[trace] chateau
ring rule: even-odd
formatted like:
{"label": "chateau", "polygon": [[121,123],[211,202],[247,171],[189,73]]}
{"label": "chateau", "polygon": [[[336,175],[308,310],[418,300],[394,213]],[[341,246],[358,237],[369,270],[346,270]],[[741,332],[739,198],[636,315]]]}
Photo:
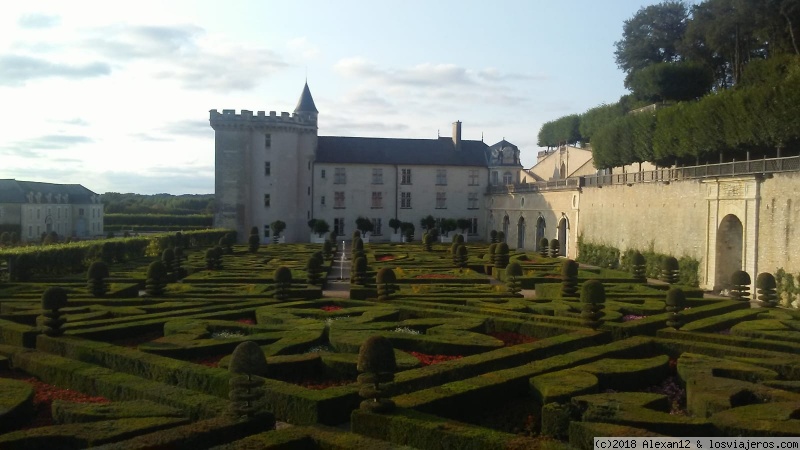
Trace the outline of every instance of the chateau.
{"label": "chateau", "polygon": [[732,271],[743,269],[754,279],[760,271],[800,273],[800,259],[790,250],[792,242],[800,242],[800,209],[797,194],[800,190],[800,160],[799,156],[676,168],[628,167],[615,169],[613,174],[598,174],[592,165],[591,150],[569,147],[541,153],[538,163],[527,171],[520,166],[518,148],[504,140],[492,146],[461,138],[461,122],[454,122],[452,136],[429,140],[317,136],[318,111],[306,84],[293,114],[226,110],[210,110],[210,124],[215,131],[216,191],[217,208],[214,225],[238,230],[240,239],[245,239],[251,227],[258,226],[267,240],[271,221],[286,221],[286,242],[306,242],[312,238],[307,222],[312,218],[326,220],[339,235],[348,236],[355,228],[355,218],[368,217],[376,227],[370,239],[390,242],[392,230],[386,226],[392,217],[419,227],[421,217],[470,219],[468,239],[485,240],[491,230],[503,230],[510,247],[536,251],[540,238],[559,239],[561,255],[577,258],[579,237],[584,243],[689,257],[699,262],[699,283],[704,289],[727,289]]}
{"label": "chateau", "polygon": [[288,225],[283,234],[287,242],[307,242],[312,234],[307,222],[312,218],[324,220],[340,235],[349,237],[355,229],[355,219],[362,216],[371,220],[374,228],[369,238],[375,242],[390,241],[393,231],[388,225],[390,218],[412,223],[420,230],[419,220],[429,215],[443,219],[469,219],[468,237],[484,240],[488,231],[485,198],[488,186],[518,182],[522,168],[517,147],[504,140],[490,147],[481,141],[461,139],[461,122],[454,122],[451,136],[434,139],[408,139],[318,136],[318,111],[306,83],[293,114],[243,110],[238,115],[234,110],[210,111],[210,123],[215,131],[216,191],[217,207],[215,226],[237,229],[240,238],[245,238],[253,226],[259,227],[265,240],[270,236],[269,224],[277,219]]}
{"label": "chateau", "polygon": [[103,235],[103,206],[99,195],[79,184],[59,184],[1,179],[0,184],[0,231],[15,232],[22,242],[39,241],[43,233],[55,232],[61,237],[87,237]]}

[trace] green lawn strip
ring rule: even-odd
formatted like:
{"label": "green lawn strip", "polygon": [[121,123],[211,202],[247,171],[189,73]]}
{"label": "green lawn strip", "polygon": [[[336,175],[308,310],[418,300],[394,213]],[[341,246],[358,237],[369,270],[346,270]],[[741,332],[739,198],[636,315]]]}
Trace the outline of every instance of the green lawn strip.
{"label": "green lawn strip", "polygon": [[[520,366],[479,374],[475,376],[457,381],[439,383],[436,387],[424,389],[394,397],[398,406],[415,409],[434,414],[446,415],[469,410],[470,405],[510,398],[527,393],[529,389],[529,379],[535,376],[596,361],[603,358],[651,356],[656,351],[649,337],[636,337],[608,344],[585,348],[580,348],[570,352],[535,360]],[[418,371],[423,369],[416,369],[408,372]]]}
{"label": "green lawn strip", "polygon": [[530,438],[497,431],[407,409],[399,409],[390,414],[378,414],[358,409],[353,412],[351,418],[352,432],[398,445],[406,445],[420,449],[432,449],[499,450],[535,448],[542,449],[566,449],[566,444],[556,440]]}
{"label": "green lawn strip", "polygon": [[131,400],[144,399],[181,409],[188,416],[194,418],[216,416],[227,409],[228,401],[211,395],[150,380],[126,373],[119,372],[96,365],[30,349],[0,345],[0,353],[11,357],[14,367],[24,371],[50,384],[96,396],[103,396],[113,400]]}
{"label": "green lawn strip", "polygon": [[242,437],[264,432],[274,428],[275,420],[271,413],[262,413],[251,418],[233,418],[227,415],[195,422],[168,429],[140,435],[130,439],[98,447],[97,450],[136,450],[155,449],[188,450],[203,449],[229,442]]}
{"label": "green lawn strip", "polygon": [[129,438],[141,434],[173,427],[187,423],[187,419],[170,417],[151,417],[147,418],[123,419],[86,423],[58,425],[11,432],[0,436],[0,448],[9,449],[43,449],[47,448],[63,450],[82,449]]}

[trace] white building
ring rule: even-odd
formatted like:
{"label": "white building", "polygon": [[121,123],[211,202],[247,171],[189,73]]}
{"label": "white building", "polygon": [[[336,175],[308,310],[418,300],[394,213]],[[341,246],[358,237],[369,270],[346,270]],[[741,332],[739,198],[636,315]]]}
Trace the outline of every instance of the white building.
{"label": "white building", "polygon": [[483,240],[488,232],[487,211],[484,199],[490,184],[520,182],[519,150],[505,140],[491,147],[480,141],[461,139],[461,122],[454,122],[452,136],[433,139],[413,139],[317,136],[318,113],[307,83],[293,114],[243,110],[238,114],[233,110],[210,110],[210,123],[215,132],[216,179],[215,184],[216,203],[215,226],[236,229],[243,241],[253,226],[259,227],[265,239],[269,236],[269,224],[276,220],[286,221],[285,242],[307,242],[311,235],[308,223],[311,218],[325,220],[339,235],[348,236],[355,230],[355,218],[366,217],[374,223],[373,241],[389,241],[392,233],[388,223],[393,218],[416,225],[416,239],[421,237],[420,220],[429,215],[439,219],[469,219],[469,234]]}
{"label": "white building", "polygon": [[103,206],[99,195],[78,184],[59,184],[1,179],[0,184],[0,231],[16,232],[22,242],[39,241],[44,233],[56,232],[60,237],[87,237],[103,235]]}

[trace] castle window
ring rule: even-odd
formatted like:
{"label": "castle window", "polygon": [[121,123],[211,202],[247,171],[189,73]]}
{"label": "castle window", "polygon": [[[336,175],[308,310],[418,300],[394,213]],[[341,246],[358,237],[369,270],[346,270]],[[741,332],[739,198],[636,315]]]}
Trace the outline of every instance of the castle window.
{"label": "castle window", "polygon": [[344,209],[345,207],[345,192],[341,191],[338,191],[334,193],[334,208],[337,209]]}
{"label": "castle window", "polygon": [[497,171],[492,171],[491,174],[491,183],[494,187],[495,186],[499,184],[499,175]]}
{"label": "castle window", "polygon": [[468,193],[468,209],[478,209],[478,193]]}
{"label": "castle window", "polygon": [[409,192],[402,192],[401,195],[401,208],[407,209],[411,208],[411,193]]}
{"label": "castle window", "polygon": [[473,235],[478,234],[478,219],[476,218],[471,218],[470,221],[470,225],[469,229],[468,234]]}
{"label": "castle window", "polygon": [[326,177],[326,171],[325,169],[321,169],[320,177],[323,179],[327,178]]}
{"label": "castle window", "polygon": [[372,184],[383,184],[383,173],[382,168],[373,168],[372,171]]}
{"label": "castle window", "polygon": [[271,162],[265,162],[264,165],[264,175],[266,176],[270,176],[271,174]]}
{"label": "castle window", "polygon": [[264,194],[264,207],[270,207],[271,205],[271,195],[269,194]]}
{"label": "castle window", "polygon": [[401,184],[410,184],[412,183],[411,178],[411,169],[401,169]]}
{"label": "castle window", "polygon": [[267,149],[271,148],[271,134],[267,134],[269,133],[265,134],[265,148]]}
{"label": "castle window", "polygon": [[265,238],[269,238],[270,236],[270,232],[271,230],[269,225],[264,225],[264,236]]}
{"label": "castle window", "polygon": [[504,185],[508,185],[513,184],[512,174],[509,172],[505,172],[503,176],[503,183]]}
{"label": "castle window", "polygon": [[477,169],[470,169],[469,172],[469,185],[471,186],[475,186],[479,185],[479,170]]}
{"label": "castle window", "polygon": [[345,233],[345,223],[344,218],[334,218],[334,232],[338,235],[344,235]]}
{"label": "castle window", "polygon": [[320,204],[321,206],[325,206],[325,200],[326,202],[325,196],[321,196]]}
{"label": "castle window", "polygon": [[372,234],[373,235],[377,236],[382,235],[382,219],[380,218],[372,218],[371,220],[373,225],[373,229]]}
{"label": "castle window", "polygon": [[376,191],[372,192],[372,197],[371,208],[374,209],[378,209],[383,208],[382,199],[382,192],[374,192]]}
{"label": "castle window", "polygon": [[436,185],[447,185],[447,173],[446,169],[437,169],[436,172]]}
{"label": "castle window", "polygon": [[446,192],[437,192],[436,195],[436,209],[446,209]]}
{"label": "castle window", "polygon": [[79,217],[83,217],[84,215],[84,208],[79,208]]}
{"label": "castle window", "polygon": [[334,179],[334,184],[346,184],[346,175],[345,168],[335,168]]}

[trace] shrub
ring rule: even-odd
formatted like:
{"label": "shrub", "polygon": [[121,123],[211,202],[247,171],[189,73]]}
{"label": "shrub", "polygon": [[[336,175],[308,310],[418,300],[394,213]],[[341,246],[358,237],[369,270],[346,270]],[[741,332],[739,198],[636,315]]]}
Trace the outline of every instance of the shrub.
{"label": "shrub", "polygon": [[335,249],[337,243],[338,237],[337,233],[335,231],[331,231],[328,236],[327,240],[333,244]]}
{"label": "shrub", "polygon": [[491,230],[490,233],[490,242],[493,243],[497,243],[498,241],[498,232],[495,230]]}
{"label": "shrub", "polygon": [[393,229],[394,233],[397,234],[398,230],[401,226],[402,222],[398,219],[397,218],[393,218],[388,221],[388,223],[389,227]]}
{"label": "shrub", "polygon": [[562,282],[561,293],[563,298],[574,298],[578,297],[578,271],[579,267],[578,263],[571,259],[566,259],[561,266],[561,276]]}
{"label": "shrub", "polygon": [[523,274],[522,266],[518,262],[514,261],[507,265],[506,270],[506,274],[508,278],[508,289],[512,295],[516,295],[521,291],[519,276],[520,278]]}
{"label": "shrub", "polygon": [[356,222],[356,227],[365,237],[367,233],[374,231],[374,226],[371,220],[365,217],[358,217],[355,222]]}
{"label": "shrub", "polygon": [[639,281],[646,281],[646,261],[643,255],[639,251],[635,251],[631,257],[631,272],[634,278]]}
{"label": "shrub", "polygon": [[228,369],[231,374],[229,381],[229,399],[231,400],[230,413],[235,417],[247,416],[251,417],[265,407],[263,384],[263,378],[253,378],[253,376],[266,377],[268,370],[267,362],[263,351],[257,344],[251,341],[245,341],[237,346],[231,356]]}
{"label": "shrub", "polygon": [[352,259],[356,259],[360,257],[364,257],[365,256],[363,240],[359,237],[354,235],[354,238],[352,242],[351,255]]}
{"label": "shrub", "polygon": [[538,250],[541,257],[545,258],[549,256],[549,241],[546,237],[542,237],[539,242],[539,250]]}
{"label": "shrub", "polygon": [[326,221],[322,219],[316,219],[312,228],[312,231],[321,237],[326,233],[328,233],[330,229],[330,225]]}
{"label": "shrub", "polygon": [[357,284],[362,286],[366,284],[367,279],[367,271],[368,269],[366,257],[362,256],[354,258],[351,268],[351,283]]}
{"label": "shrub", "polygon": [[187,275],[187,271],[181,266],[185,258],[182,247],[178,246],[174,248],[174,255],[175,257],[173,263],[174,273],[175,279],[182,279]]}
{"label": "shrub", "polygon": [[105,279],[109,277],[109,272],[108,265],[102,261],[95,261],[90,266],[87,273],[87,287],[90,293],[95,297],[103,297],[107,292],[107,285]]}
{"label": "shrub", "polygon": [[560,244],[558,240],[559,239],[554,238],[550,240],[549,247],[550,257],[555,258],[559,256],[560,248]]}
{"label": "shrub", "polygon": [[357,380],[360,385],[359,394],[363,399],[359,408],[378,413],[388,412],[394,409],[395,405],[391,398],[391,393],[385,383],[394,382],[394,373],[397,369],[393,346],[387,337],[380,336],[371,336],[360,346],[357,363],[357,369],[359,373]]}
{"label": "shrub", "polygon": [[51,287],[45,290],[41,298],[41,304],[43,311],[43,315],[45,319],[43,323],[44,327],[44,333],[49,336],[54,337],[61,336],[64,332],[62,326],[67,320],[63,318],[60,310],[66,306],[68,301],[68,295],[66,290],[60,287]]}
{"label": "shrub", "polygon": [[393,270],[389,268],[381,268],[378,272],[376,278],[378,300],[385,301],[389,300],[396,289],[395,283],[396,281],[396,276]]}
{"label": "shrub", "polygon": [[5,231],[1,233],[0,234],[0,245],[6,246],[10,246],[11,244],[11,235],[9,232]]}
{"label": "shrub", "polygon": [[171,246],[162,252],[161,259],[164,264],[166,270],[170,281],[174,281],[175,275],[175,267],[174,265],[175,261],[175,257],[174,250]]}
{"label": "shrub", "polygon": [[463,234],[467,233],[467,231],[471,226],[471,221],[465,218],[461,218],[456,220],[457,227],[461,232]]}
{"label": "shrub", "polygon": [[260,239],[259,230],[257,226],[253,226],[250,231],[248,239],[248,248],[249,252],[253,253],[257,253],[260,247]]}
{"label": "shrub", "polygon": [[494,259],[494,264],[496,268],[504,269],[508,265],[509,261],[509,246],[504,242],[500,242],[497,246],[495,250]]}
{"label": "shrub", "polygon": [[316,252],[311,255],[307,261],[306,267],[307,279],[307,283],[311,285],[322,285],[322,280],[323,264],[324,262],[323,257],[321,252]]}
{"label": "shrub", "polygon": [[671,287],[667,293],[665,301],[665,309],[670,315],[665,325],[678,329],[684,324],[681,312],[685,307],[686,298],[682,289],[675,287]]}
{"label": "shrub", "polygon": [[292,280],[292,274],[290,269],[284,266],[281,266],[274,270],[273,278],[275,285],[275,290],[273,297],[279,300],[285,300],[290,296]]}
{"label": "shrub", "polygon": [[497,242],[500,243],[505,243],[506,239],[506,237],[505,232],[501,231],[498,231],[497,234]]}
{"label": "shrub", "polygon": [[487,253],[489,261],[493,264],[494,263],[494,259],[497,248],[497,243],[493,243],[489,245],[487,249]]}
{"label": "shrub", "polygon": [[334,244],[329,240],[325,240],[323,244],[323,254],[325,258],[329,260],[333,258],[334,252]]}
{"label": "shrub", "polygon": [[777,285],[775,277],[771,273],[763,272],[757,276],[756,283],[758,298],[762,306],[771,307],[776,307],[778,304]]}
{"label": "shrub", "polygon": [[280,220],[276,220],[271,223],[270,227],[273,234],[273,243],[277,243],[281,233],[286,229],[286,223]]}
{"label": "shrub", "polygon": [[433,235],[429,233],[424,233],[422,238],[424,250],[428,252],[432,252],[432,246],[434,239]]}
{"label": "shrub", "polygon": [[456,234],[453,238],[453,242],[460,244],[464,244],[465,243],[465,239],[463,235],[464,234]]}
{"label": "shrub", "polygon": [[205,254],[206,268],[209,270],[220,270],[223,266],[222,262],[223,250],[220,246],[216,246],[206,250]]}
{"label": "shrub", "polygon": [[405,238],[406,242],[412,242],[414,239],[414,235],[415,227],[413,223],[407,222],[402,222],[400,227],[402,233]]}
{"label": "shrub", "polygon": [[674,284],[678,282],[679,278],[679,265],[678,260],[674,257],[668,256],[662,262],[660,279],[665,282],[669,284]]}
{"label": "shrub", "polygon": [[602,325],[602,321],[605,298],[605,290],[603,284],[597,280],[588,280],[583,285],[581,290],[580,301],[582,305],[581,317],[583,325],[595,329]]}
{"label": "shrub", "polygon": [[734,300],[749,301],[750,299],[750,291],[751,278],[747,272],[740,270],[736,270],[731,277],[731,284],[730,295]]}
{"label": "shrub", "polygon": [[458,244],[456,258],[456,266],[460,268],[466,268],[468,260],[468,252],[467,247],[463,244]]}
{"label": "shrub", "polygon": [[155,296],[163,295],[165,287],[167,286],[168,274],[165,264],[160,260],[158,261],[154,261],[148,266],[146,283],[145,287],[145,291],[148,295]]}

